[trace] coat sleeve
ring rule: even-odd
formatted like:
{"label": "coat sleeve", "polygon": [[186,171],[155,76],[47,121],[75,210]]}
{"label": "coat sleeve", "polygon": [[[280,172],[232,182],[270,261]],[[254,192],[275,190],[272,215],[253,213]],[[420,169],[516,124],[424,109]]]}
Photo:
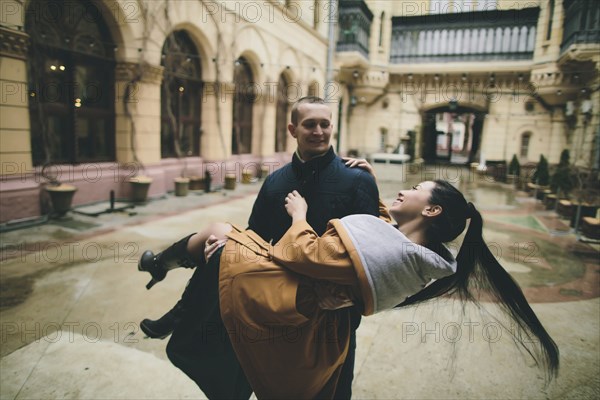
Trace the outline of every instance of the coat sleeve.
{"label": "coat sleeve", "polygon": [[380,215],[379,210],[379,192],[375,180],[372,175],[365,171],[361,171],[355,178],[355,189],[353,209],[353,214],[369,214],[377,217]]}
{"label": "coat sleeve", "polygon": [[330,225],[325,233],[320,238],[306,221],[298,221],[292,225],[277,244],[270,249],[271,256],[277,263],[294,272],[319,280],[324,280],[343,285],[356,285],[358,279],[351,260],[347,251],[335,229]]}
{"label": "coat sleeve", "polygon": [[266,196],[271,179],[267,177],[260,190],[254,203],[247,227],[255,232],[262,238],[268,242],[272,239],[268,223],[270,221],[269,217],[269,203],[267,194]]}

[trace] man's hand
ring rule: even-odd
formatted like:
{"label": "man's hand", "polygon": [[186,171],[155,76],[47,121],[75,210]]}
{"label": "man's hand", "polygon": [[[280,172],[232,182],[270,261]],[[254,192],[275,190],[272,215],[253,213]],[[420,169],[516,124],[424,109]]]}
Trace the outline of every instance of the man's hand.
{"label": "man's hand", "polygon": [[288,214],[292,217],[293,223],[302,220],[306,220],[306,215],[308,206],[304,198],[295,190],[288,194],[285,199],[285,207]]}
{"label": "man's hand", "polygon": [[367,171],[368,172],[376,179],[376,177],[374,169],[372,165],[365,159],[359,159],[348,157],[343,157],[341,158],[345,161],[345,165],[352,168],[353,167],[359,167]]}

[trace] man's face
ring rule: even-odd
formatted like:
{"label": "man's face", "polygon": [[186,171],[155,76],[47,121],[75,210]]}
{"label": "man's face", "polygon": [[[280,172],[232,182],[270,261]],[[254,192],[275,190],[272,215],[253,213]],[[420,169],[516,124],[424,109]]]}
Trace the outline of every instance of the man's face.
{"label": "man's face", "polygon": [[299,106],[298,111],[298,125],[289,124],[288,129],[293,137],[297,140],[298,148],[298,152],[304,161],[308,161],[315,157],[323,154],[328,151],[333,126],[331,122],[331,111],[327,105],[315,103],[304,103]]}

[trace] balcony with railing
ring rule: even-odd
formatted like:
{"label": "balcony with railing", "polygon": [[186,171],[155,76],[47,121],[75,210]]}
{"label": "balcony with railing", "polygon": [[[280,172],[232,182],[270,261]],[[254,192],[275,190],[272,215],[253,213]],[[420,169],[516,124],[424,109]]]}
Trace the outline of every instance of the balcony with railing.
{"label": "balcony with railing", "polygon": [[566,52],[570,46],[580,44],[596,44],[600,43],[600,2],[587,0],[564,0],[563,4],[565,14],[564,23],[563,40],[561,46],[561,53]]}
{"label": "balcony with railing", "polygon": [[369,53],[369,45],[371,25],[373,19],[373,15],[364,0],[340,0],[339,5],[338,27],[339,26],[336,48],[337,52],[351,52],[356,51],[368,59]]}
{"label": "balcony with railing", "polygon": [[426,63],[494,61],[499,60],[529,60],[533,58],[539,7],[514,10],[495,10],[450,14],[437,14],[396,17],[392,18],[392,40],[390,56],[390,63]]}

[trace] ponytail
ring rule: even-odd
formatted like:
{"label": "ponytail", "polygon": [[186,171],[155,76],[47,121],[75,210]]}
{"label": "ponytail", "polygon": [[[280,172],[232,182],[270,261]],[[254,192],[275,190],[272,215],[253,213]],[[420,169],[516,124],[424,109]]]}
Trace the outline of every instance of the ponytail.
{"label": "ponytail", "polygon": [[534,312],[529,305],[521,289],[509,274],[498,262],[483,239],[482,234],[483,221],[481,215],[472,204],[468,203],[465,214],[471,220],[462,245],[456,258],[458,271],[454,274],[435,281],[421,291],[401,303],[398,307],[412,305],[447,294],[455,294],[463,301],[470,301],[479,305],[478,299],[472,293],[483,291],[488,295],[491,301],[496,301],[504,312],[515,322],[521,333],[525,334],[527,339],[537,338],[540,344],[540,348],[533,349],[528,346],[520,335],[513,334],[514,339],[531,355],[537,366],[547,371],[546,383],[557,376],[559,364],[559,351],[557,345],[546,331]]}

